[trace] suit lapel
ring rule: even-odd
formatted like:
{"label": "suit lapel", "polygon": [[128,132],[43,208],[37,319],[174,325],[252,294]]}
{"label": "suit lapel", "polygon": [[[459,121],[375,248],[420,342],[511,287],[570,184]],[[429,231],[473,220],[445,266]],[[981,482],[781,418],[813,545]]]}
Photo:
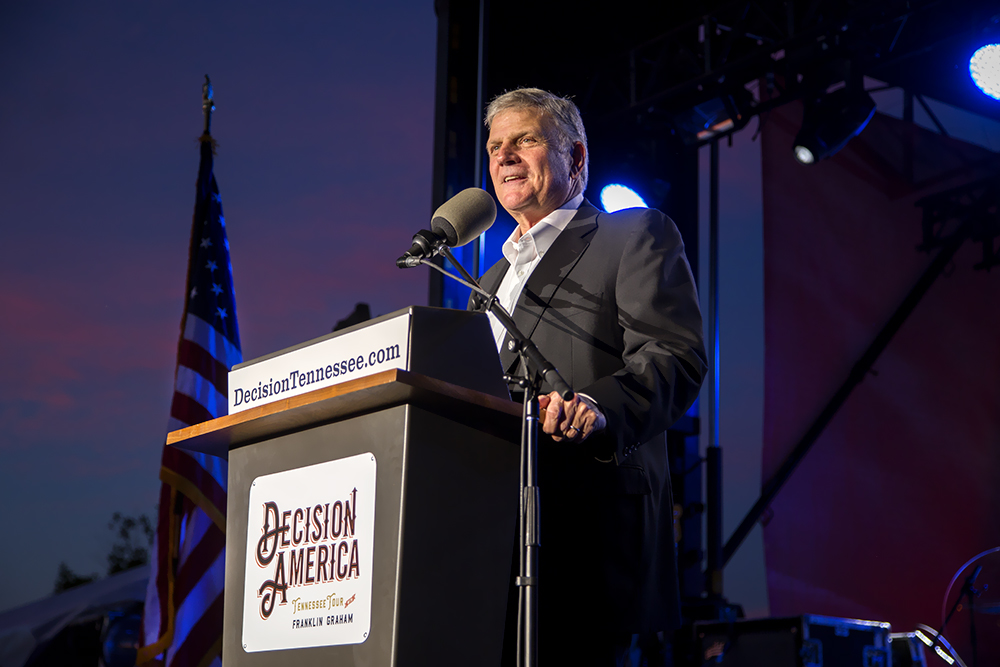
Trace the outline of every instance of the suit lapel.
{"label": "suit lapel", "polygon": [[502,261],[497,264],[496,270],[489,271],[484,275],[480,281],[480,285],[485,291],[491,295],[495,295],[506,273],[510,266],[508,262]]}
{"label": "suit lapel", "polygon": [[[510,265],[504,260],[498,262],[479,278],[479,286],[486,292],[491,295],[495,295]],[[471,298],[472,310],[479,312],[486,312],[486,297],[485,297],[473,291]]]}
{"label": "suit lapel", "polygon": [[[518,328],[526,337],[531,338],[544,312],[564,281],[589,245],[592,234],[597,227],[598,210],[585,200],[576,215],[558,236],[532,273],[519,298],[512,316]],[[500,351],[501,363],[506,372],[511,372],[519,357],[508,350],[509,334]],[[504,271],[496,281],[496,287],[500,284]]]}

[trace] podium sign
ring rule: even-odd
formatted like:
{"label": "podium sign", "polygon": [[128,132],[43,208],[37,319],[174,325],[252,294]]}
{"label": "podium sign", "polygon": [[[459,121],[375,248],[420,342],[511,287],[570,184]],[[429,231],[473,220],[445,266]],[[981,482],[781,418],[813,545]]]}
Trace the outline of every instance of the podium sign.
{"label": "podium sign", "polygon": [[344,334],[321,338],[283,354],[246,365],[239,365],[229,373],[229,414],[378,372],[393,369],[408,370],[408,350],[410,313],[405,313]]}
{"label": "podium sign", "polygon": [[242,640],[246,652],[364,643],[371,627],[376,476],[377,465],[374,454],[364,454],[258,477],[251,483],[246,551]]}
{"label": "podium sign", "polygon": [[452,363],[455,350],[466,348],[469,340],[479,333],[472,313],[422,307],[410,307],[263,357],[237,365],[228,373],[228,397],[229,415],[263,405],[380,372],[396,369],[427,374],[459,385],[478,389],[497,396],[508,396],[492,354],[472,359],[463,358],[460,363]]}

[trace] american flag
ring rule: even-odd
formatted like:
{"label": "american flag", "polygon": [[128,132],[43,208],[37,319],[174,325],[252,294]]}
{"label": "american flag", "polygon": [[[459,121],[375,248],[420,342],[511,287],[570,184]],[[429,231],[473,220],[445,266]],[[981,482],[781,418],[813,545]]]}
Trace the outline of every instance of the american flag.
{"label": "american flag", "polygon": [[[221,665],[225,547],[227,464],[221,459],[165,446],[162,454],[160,495],[157,530],[137,664],[157,664],[173,667]],[[201,157],[190,245],[185,306],[178,349],[174,393],[167,430],[172,431],[227,414],[227,382],[229,369],[242,360],[233,289],[231,265],[219,190],[213,173],[213,141],[207,132],[201,138]]]}

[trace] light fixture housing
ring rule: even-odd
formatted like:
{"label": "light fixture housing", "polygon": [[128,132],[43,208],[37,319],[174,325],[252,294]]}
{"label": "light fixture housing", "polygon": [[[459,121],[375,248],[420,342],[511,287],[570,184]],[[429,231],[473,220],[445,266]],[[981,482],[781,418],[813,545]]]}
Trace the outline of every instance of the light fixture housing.
{"label": "light fixture housing", "polygon": [[876,105],[871,96],[859,86],[846,86],[825,94],[815,99],[807,100],[804,108],[802,125],[794,143],[794,153],[797,160],[804,164],[811,164],[834,155],[863,130],[874,115]]}
{"label": "light fixture housing", "polygon": [[730,90],[726,89],[717,91],[716,95],[691,106],[680,106],[670,114],[670,123],[686,145],[693,146],[703,145],[714,139],[730,135],[746,126],[753,114],[754,103],[752,94],[744,88],[738,87]]}

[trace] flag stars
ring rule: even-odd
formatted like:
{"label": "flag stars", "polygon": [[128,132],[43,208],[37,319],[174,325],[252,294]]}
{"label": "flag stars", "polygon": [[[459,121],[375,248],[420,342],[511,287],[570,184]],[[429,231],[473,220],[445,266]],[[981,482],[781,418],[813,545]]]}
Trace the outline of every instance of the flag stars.
{"label": "flag stars", "polygon": [[200,246],[202,248],[207,248],[212,246],[212,244],[211,239],[206,237],[202,239]]}
{"label": "flag stars", "polygon": [[215,202],[221,203],[221,195],[218,193],[213,193],[212,198]]}
{"label": "flag stars", "polygon": [[190,292],[190,296],[189,298],[193,300],[197,295],[198,293],[197,287],[193,287]]}
{"label": "flag stars", "polygon": [[213,283],[211,290],[216,296],[217,296],[223,292],[223,290],[219,284],[217,284]]}
{"label": "flag stars", "polygon": [[224,308],[221,307],[217,308],[217,313],[220,318],[224,321],[228,315],[227,310]]}
{"label": "flag stars", "polygon": [[206,265],[207,269],[214,273],[214,271],[218,268],[217,264],[213,261],[209,260]]}

